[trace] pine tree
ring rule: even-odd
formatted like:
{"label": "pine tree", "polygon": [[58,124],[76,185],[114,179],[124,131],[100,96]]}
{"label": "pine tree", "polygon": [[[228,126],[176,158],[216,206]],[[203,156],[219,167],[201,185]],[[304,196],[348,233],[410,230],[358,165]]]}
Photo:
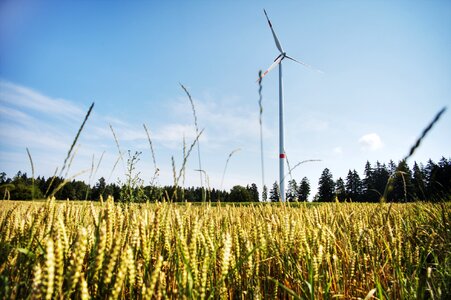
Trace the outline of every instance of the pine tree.
{"label": "pine tree", "polygon": [[339,202],[344,202],[344,201],[346,197],[346,191],[344,182],[342,178],[340,177],[339,177],[336,182],[335,185],[336,188],[335,189],[336,196]]}
{"label": "pine tree", "polygon": [[352,201],[357,202],[362,201],[363,191],[363,184],[357,171],[354,169],[353,171],[349,170],[346,179],[346,183],[345,187],[346,191],[346,197]]}
{"label": "pine tree", "polygon": [[266,202],[268,199],[268,190],[266,185],[263,186],[262,195],[262,202]]}
{"label": "pine tree", "polygon": [[297,194],[298,201],[302,201],[306,202],[310,193],[310,185],[309,181],[307,177],[303,177],[298,187]]}
{"label": "pine tree", "polygon": [[368,202],[373,195],[374,191],[373,175],[373,171],[371,165],[369,161],[367,161],[365,165],[364,171],[363,188],[363,192],[364,196],[363,197],[365,202]]}
{"label": "pine tree", "polygon": [[393,176],[393,191],[390,193],[389,198],[392,201],[396,201],[409,202],[413,200],[413,193],[412,174],[406,161],[402,159],[399,163],[395,172]]}
{"label": "pine tree", "polygon": [[373,170],[373,191],[374,191],[372,195],[370,195],[369,201],[372,202],[379,202],[380,198],[384,193],[389,180],[391,170],[393,167],[393,165],[388,167],[384,164],[382,164],[378,161],[377,160],[376,165],[376,166]]}
{"label": "pine tree", "polygon": [[438,164],[438,171],[436,175],[436,180],[440,187],[440,197],[444,198],[448,197],[448,200],[451,194],[451,160],[444,157],[442,157]]}
{"label": "pine tree", "polygon": [[279,186],[278,186],[277,182],[274,182],[273,187],[270,191],[270,196],[269,198],[270,202],[279,202],[280,200]]}
{"label": "pine tree", "polygon": [[297,183],[295,179],[293,179],[288,182],[288,189],[286,195],[286,197],[287,201],[292,202],[297,201],[297,190],[298,188]]}
{"label": "pine tree", "polygon": [[429,159],[424,169],[426,174],[426,183],[427,187],[426,188],[428,201],[435,197],[437,193],[436,189],[437,189],[435,178],[435,174],[437,173],[438,165],[434,163],[431,159]]}
{"label": "pine tree", "polygon": [[435,163],[431,160],[429,160],[425,168],[427,175],[427,181],[428,201],[441,201],[445,199],[450,199],[451,191],[451,160],[442,157],[438,164]]}
{"label": "pine tree", "polygon": [[415,160],[413,167],[413,181],[415,198],[421,200],[427,200],[426,193],[426,180],[423,166],[419,166]]}
{"label": "pine tree", "polygon": [[388,164],[388,171],[390,176],[394,174],[396,172],[397,168],[396,164],[392,161],[394,160],[390,160]]}
{"label": "pine tree", "polygon": [[249,192],[251,196],[252,202],[258,202],[259,200],[259,195],[257,185],[254,183],[253,183],[249,186],[248,184],[246,188]]}
{"label": "pine tree", "polygon": [[318,192],[319,200],[323,202],[330,202],[334,201],[335,191],[335,184],[333,180],[333,176],[328,168],[325,168],[323,171],[319,180],[318,187]]}

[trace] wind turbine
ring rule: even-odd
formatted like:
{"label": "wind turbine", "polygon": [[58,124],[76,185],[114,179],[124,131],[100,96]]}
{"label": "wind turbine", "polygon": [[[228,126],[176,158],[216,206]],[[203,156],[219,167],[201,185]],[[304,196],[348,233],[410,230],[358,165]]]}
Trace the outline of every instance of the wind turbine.
{"label": "wind turbine", "polygon": [[276,46],[280,53],[276,58],[272,64],[263,74],[258,80],[259,81],[274,68],[278,65],[279,67],[279,183],[280,195],[282,202],[285,202],[285,187],[284,178],[285,176],[284,167],[286,156],[284,146],[284,120],[283,97],[283,92],[282,69],[282,61],[286,58],[290,60],[300,64],[304,66],[315,70],[314,68],[307,64],[297,60],[287,55],[283,49],[279,41],[271,23],[267,14],[265,10],[264,11],[265,15],[273,36]]}

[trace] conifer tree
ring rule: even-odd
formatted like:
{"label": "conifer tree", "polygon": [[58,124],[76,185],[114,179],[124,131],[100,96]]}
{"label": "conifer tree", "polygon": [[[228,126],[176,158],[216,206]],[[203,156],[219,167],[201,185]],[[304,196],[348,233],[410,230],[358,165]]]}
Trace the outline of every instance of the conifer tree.
{"label": "conifer tree", "polygon": [[297,195],[298,201],[307,201],[310,193],[310,185],[309,181],[307,177],[303,177],[300,183],[297,191]]}
{"label": "conifer tree", "polygon": [[330,202],[334,201],[335,193],[335,185],[332,174],[328,168],[325,168],[323,171],[319,180],[318,187],[318,191],[319,201],[326,202]]}
{"label": "conifer tree", "polygon": [[344,202],[346,197],[346,191],[344,182],[342,178],[340,177],[339,177],[336,182],[335,185],[335,190],[336,196],[339,202]]}
{"label": "conifer tree", "polygon": [[298,188],[297,183],[295,179],[293,179],[288,182],[288,187],[287,191],[286,196],[287,201],[292,202],[297,201],[297,190]]}
{"label": "conifer tree", "polygon": [[278,182],[274,182],[273,187],[270,191],[270,196],[269,198],[270,202],[279,202],[280,196],[279,189],[279,187],[277,183]]}

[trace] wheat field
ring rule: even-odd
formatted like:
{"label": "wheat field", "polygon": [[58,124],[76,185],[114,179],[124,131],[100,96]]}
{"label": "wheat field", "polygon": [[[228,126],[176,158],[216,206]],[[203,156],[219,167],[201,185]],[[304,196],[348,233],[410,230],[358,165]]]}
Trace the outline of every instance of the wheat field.
{"label": "wheat field", "polygon": [[109,200],[99,202],[70,202],[50,200],[40,202],[0,201],[0,298],[61,299],[258,299],[412,299],[417,298],[444,299],[450,296],[451,260],[450,204],[376,204],[335,203],[316,205],[303,204],[294,206],[288,204],[272,205],[257,204],[248,206],[176,205],[168,203],[136,204],[122,205]]}

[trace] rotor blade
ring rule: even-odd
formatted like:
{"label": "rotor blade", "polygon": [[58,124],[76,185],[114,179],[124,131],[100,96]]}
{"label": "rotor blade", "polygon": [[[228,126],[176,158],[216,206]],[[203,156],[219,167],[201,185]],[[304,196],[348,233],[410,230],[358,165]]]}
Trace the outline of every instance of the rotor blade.
{"label": "rotor blade", "polygon": [[284,57],[283,55],[279,55],[278,57],[268,69],[262,74],[260,78],[257,79],[257,83],[258,82],[265,76],[274,68],[282,61]]}
{"label": "rotor blade", "polygon": [[267,20],[273,35],[276,46],[281,53],[285,53],[284,52],[278,39],[276,35],[274,30],[273,29],[272,25],[265,10],[264,9],[264,13],[265,15]]}
{"label": "rotor blade", "polygon": [[317,72],[322,73],[323,73],[322,71],[315,68],[310,65],[307,64],[303,62],[297,60],[291,57],[287,56],[284,56],[287,58],[308,68]]}

